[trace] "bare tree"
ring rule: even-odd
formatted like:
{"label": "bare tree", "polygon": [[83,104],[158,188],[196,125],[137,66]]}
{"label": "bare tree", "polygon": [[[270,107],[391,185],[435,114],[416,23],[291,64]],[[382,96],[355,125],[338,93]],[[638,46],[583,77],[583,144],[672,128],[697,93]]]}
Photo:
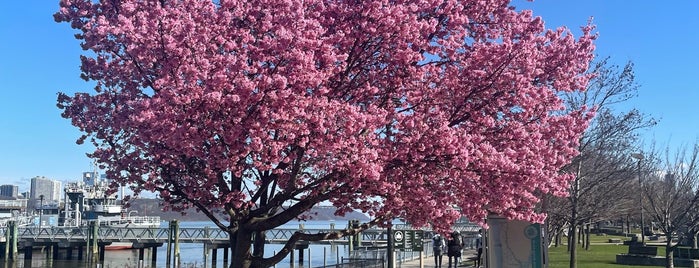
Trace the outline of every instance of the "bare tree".
{"label": "bare tree", "polygon": [[591,70],[596,75],[584,93],[565,95],[568,106],[572,109],[583,107],[596,107],[598,113],[581,139],[579,150],[582,153],[563,170],[575,174],[575,179],[571,184],[570,195],[567,199],[569,234],[570,268],[577,267],[577,255],[576,248],[578,227],[608,217],[613,211],[617,210],[626,198],[624,191],[617,191],[628,184],[632,161],[629,156],[638,137],[637,130],[653,126],[655,122],[635,109],[620,113],[616,106],[636,96],[638,87],[636,82],[632,63],[627,63],[623,68],[609,63],[608,58],[596,62]]}
{"label": "bare tree", "polygon": [[663,154],[656,152],[651,152],[648,158],[646,169],[648,173],[643,178],[642,188],[644,196],[648,202],[644,202],[644,210],[649,212],[650,216],[657,225],[658,229],[663,233],[666,240],[665,247],[666,267],[674,267],[673,252],[678,244],[673,242],[675,238],[679,239],[683,234],[681,230],[687,227],[695,227],[697,223],[696,213],[694,213],[699,207],[699,145],[695,144],[689,153],[686,147],[681,148],[673,155],[668,147]]}

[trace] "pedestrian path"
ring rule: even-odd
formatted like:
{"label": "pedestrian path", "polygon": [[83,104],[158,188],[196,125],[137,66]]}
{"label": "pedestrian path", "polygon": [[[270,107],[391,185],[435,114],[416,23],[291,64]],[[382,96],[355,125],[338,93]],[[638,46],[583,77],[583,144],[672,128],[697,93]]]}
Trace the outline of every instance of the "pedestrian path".
{"label": "pedestrian path", "polygon": [[[466,268],[471,267],[475,267],[473,261],[468,258],[476,256],[476,249],[467,249],[463,251],[461,261],[458,267],[464,267]],[[419,258],[414,260],[407,261],[400,263],[396,263],[395,268],[420,268],[420,262]],[[434,260],[434,256],[425,256],[423,263],[423,268],[435,268]],[[445,254],[443,257],[442,266],[444,268],[448,268],[448,258]]]}

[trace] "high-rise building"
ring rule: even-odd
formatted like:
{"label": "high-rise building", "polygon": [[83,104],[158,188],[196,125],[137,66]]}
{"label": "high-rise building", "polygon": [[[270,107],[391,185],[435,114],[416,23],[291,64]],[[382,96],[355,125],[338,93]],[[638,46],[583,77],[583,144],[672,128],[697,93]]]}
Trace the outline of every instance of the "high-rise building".
{"label": "high-rise building", "polygon": [[[62,195],[61,182],[54,180],[49,179],[42,176],[38,176],[31,179],[31,185],[30,202],[35,208],[40,206],[42,202],[43,202],[43,205],[58,205],[60,201]],[[42,200],[41,196],[43,196],[43,201]]]}
{"label": "high-rise building", "polygon": [[0,196],[6,197],[17,198],[18,196],[18,186],[16,185],[1,185],[0,188]]}

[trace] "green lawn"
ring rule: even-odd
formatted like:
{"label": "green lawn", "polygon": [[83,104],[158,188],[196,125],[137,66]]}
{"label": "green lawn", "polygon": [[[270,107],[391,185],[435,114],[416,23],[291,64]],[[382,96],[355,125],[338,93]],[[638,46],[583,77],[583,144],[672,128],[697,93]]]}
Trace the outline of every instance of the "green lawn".
{"label": "green lawn", "polygon": [[[578,248],[577,262],[579,268],[607,268],[611,267],[622,268],[647,268],[650,266],[639,266],[621,265],[615,264],[616,255],[620,253],[624,253],[628,252],[628,246],[622,245],[591,245],[589,252],[583,249],[585,248]],[[559,247],[553,247],[549,248],[549,268],[569,268],[569,253],[566,246],[564,245]],[[658,255],[663,256],[665,252],[664,247],[658,247]]]}

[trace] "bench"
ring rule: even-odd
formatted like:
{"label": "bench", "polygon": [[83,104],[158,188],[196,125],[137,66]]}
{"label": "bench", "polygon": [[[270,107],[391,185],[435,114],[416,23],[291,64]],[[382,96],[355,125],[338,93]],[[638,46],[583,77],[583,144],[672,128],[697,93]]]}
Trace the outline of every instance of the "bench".
{"label": "bench", "polygon": [[469,262],[473,261],[473,267],[477,267],[477,262],[478,258],[477,255],[473,255],[475,256],[471,256],[465,259],[467,260],[465,261]]}
{"label": "bench", "polygon": [[673,252],[673,257],[683,259],[699,259],[699,249],[683,248],[676,248]]}
{"label": "bench", "polygon": [[652,256],[656,256],[658,251],[657,247],[647,246],[640,246],[630,245],[629,247],[628,254],[631,255],[637,255]]}
{"label": "bench", "polygon": [[609,240],[608,238],[608,243],[622,243],[622,240],[618,238],[610,238]]}

